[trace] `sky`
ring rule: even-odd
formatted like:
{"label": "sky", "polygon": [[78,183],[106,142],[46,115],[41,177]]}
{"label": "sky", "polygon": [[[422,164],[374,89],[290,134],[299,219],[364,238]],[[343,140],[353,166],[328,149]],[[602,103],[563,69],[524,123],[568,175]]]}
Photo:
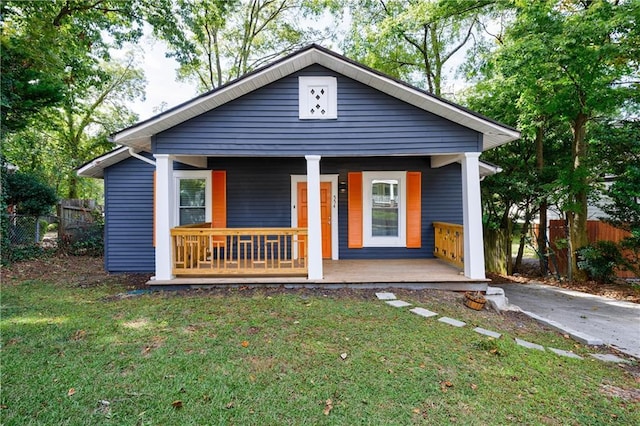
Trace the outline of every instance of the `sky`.
{"label": "sky", "polygon": [[[138,52],[139,65],[144,71],[147,82],[145,100],[139,99],[128,106],[137,114],[140,122],[155,115],[162,111],[178,105],[195,97],[199,94],[194,83],[176,82],[176,71],[179,65],[174,59],[166,57],[167,45],[162,41],[156,39],[150,35],[150,28],[146,27],[145,35],[136,46],[128,48]],[[464,85],[464,81],[454,77],[455,70],[461,63],[464,58],[465,49],[460,49],[446,66],[449,70],[448,80],[443,90],[448,97],[452,97],[452,92],[458,92]],[[331,26],[330,17],[326,15],[321,21],[321,26]],[[346,17],[346,21],[350,21],[350,17]],[[344,21],[340,26],[345,27]],[[119,53],[124,54],[124,50]]]}
{"label": "sky", "polygon": [[138,115],[140,122],[160,112],[154,112],[154,108],[160,108],[165,101],[167,110],[198,95],[195,84],[176,82],[176,71],[178,64],[174,59],[165,57],[167,47],[164,42],[153,39],[146,35],[139,43],[136,49],[143,58],[140,65],[144,72],[147,83],[145,100],[138,100],[129,106]]}

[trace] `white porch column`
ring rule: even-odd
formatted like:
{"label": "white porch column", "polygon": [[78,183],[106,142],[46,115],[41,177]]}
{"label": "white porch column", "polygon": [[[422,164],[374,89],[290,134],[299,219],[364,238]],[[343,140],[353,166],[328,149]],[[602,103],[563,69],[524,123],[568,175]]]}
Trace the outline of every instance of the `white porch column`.
{"label": "white porch column", "polygon": [[323,279],[322,250],[320,196],[320,169],[319,164],[321,157],[316,155],[305,156],[307,167],[307,204],[308,226],[307,248],[308,264],[308,279]]}
{"label": "white porch column", "polygon": [[462,175],[463,209],[464,245],[464,273],[466,277],[474,279],[485,279],[483,233],[480,189],[479,160],[480,153],[474,152],[467,152],[462,157]]}
{"label": "white porch column", "polygon": [[173,194],[174,190],[173,179],[173,156],[165,154],[155,154],[156,162],[155,215],[155,280],[169,280],[173,278],[172,271],[172,256],[170,232],[174,208],[174,198]]}

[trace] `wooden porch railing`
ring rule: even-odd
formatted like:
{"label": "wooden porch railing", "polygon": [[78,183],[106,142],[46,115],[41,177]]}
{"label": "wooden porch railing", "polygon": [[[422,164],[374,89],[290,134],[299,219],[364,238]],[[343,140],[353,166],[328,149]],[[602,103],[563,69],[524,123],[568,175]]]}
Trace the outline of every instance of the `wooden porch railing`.
{"label": "wooden porch railing", "polygon": [[464,248],[463,227],[462,225],[439,222],[433,222],[435,234],[435,242],[434,255],[439,258],[448,262],[460,268],[464,268]]}
{"label": "wooden porch railing", "polygon": [[306,275],[308,270],[307,259],[307,228],[212,228],[210,223],[177,227],[171,230],[171,238],[173,246],[173,275],[200,275],[205,276],[222,275]]}

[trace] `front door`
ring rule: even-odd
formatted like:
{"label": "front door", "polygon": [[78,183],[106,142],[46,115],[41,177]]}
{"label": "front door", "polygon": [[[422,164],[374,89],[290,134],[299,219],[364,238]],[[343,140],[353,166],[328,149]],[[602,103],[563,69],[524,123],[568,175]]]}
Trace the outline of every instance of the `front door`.
{"label": "front door", "polygon": [[[321,228],[322,244],[322,257],[325,259],[331,259],[332,255],[332,240],[331,211],[331,182],[321,182],[320,187]],[[307,182],[298,182],[297,192],[298,204],[298,227],[308,227],[307,206]]]}

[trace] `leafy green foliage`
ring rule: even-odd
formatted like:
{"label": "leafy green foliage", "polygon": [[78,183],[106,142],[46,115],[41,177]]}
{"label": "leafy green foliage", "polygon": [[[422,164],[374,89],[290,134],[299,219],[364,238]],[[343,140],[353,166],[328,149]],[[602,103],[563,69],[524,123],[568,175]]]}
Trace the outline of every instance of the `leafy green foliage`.
{"label": "leafy green foliage", "polygon": [[345,54],[371,67],[403,80],[408,81],[439,96],[446,82],[445,64],[472,39],[473,32],[479,27],[480,13],[487,13],[495,1],[469,1],[465,0],[447,1],[404,1],[400,0],[384,1],[365,0],[350,3],[350,12],[352,16],[352,23],[345,42]]}
{"label": "leafy green foliage", "polygon": [[588,276],[594,280],[607,283],[612,281],[615,276],[615,268],[624,264],[625,260],[622,255],[619,247],[616,243],[609,241],[600,241],[582,248],[578,252],[578,267],[587,272]]}
{"label": "leafy green foliage", "polygon": [[292,0],[264,1],[260,0],[240,1],[234,0],[177,0],[173,13],[180,18],[176,20],[176,30],[157,34],[170,45],[169,56],[174,57],[180,65],[178,72],[179,79],[195,81],[202,92],[208,91],[264,65],[313,41],[326,38],[328,30],[320,31],[303,27],[302,16],[310,19],[319,17],[324,8],[323,2]]}
{"label": "leafy green foliage", "polygon": [[10,205],[15,205],[17,209],[17,213],[31,215],[43,215],[49,213],[52,207],[57,202],[57,197],[55,191],[50,187],[40,181],[32,175],[21,172],[16,172],[7,174],[3,188],[6,195],[5,201]]}
{"label": "leafy green foliage", "polygon": [[67,240],[63,239],[58,242],[58,248],[60,252],[70,255],[77,256],[86,256],[99,257],[104,255],[104,221],[96,221],[89,226],[88,228],[84,229],[71,240]]}

